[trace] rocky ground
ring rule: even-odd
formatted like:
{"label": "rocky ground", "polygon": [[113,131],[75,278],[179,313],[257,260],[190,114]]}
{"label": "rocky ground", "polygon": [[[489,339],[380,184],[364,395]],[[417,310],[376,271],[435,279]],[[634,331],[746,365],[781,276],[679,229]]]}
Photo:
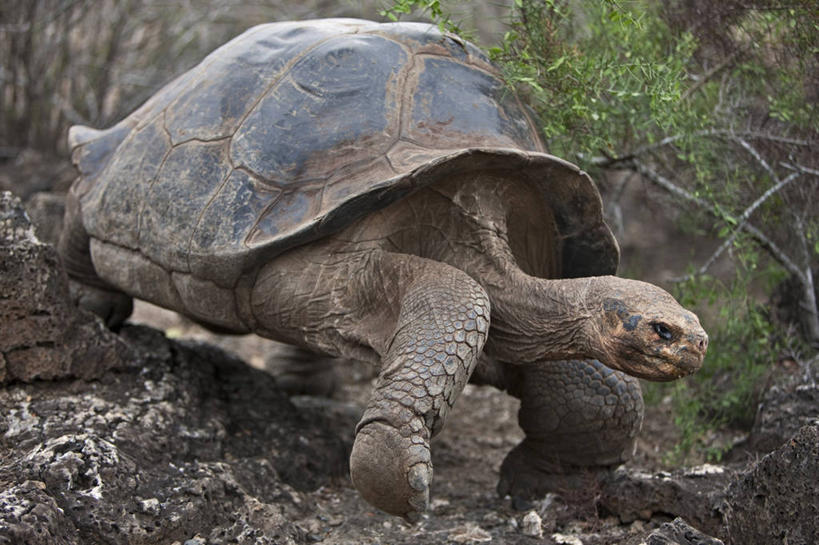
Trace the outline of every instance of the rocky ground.
{"label": "rocky ground", "polygon": [[[518,505],[494,493],[500,462],[522,436],[516,422],[517,401],[493,389],[467,386],[445,429],[433,444],[434,477],[431,511],[415,526],[375,511],[357,495],[345,473],[353,431],[371,383],[372,370],[353,362],[339,362],[339,385],[332,399],[303,396],[287,400],[271,375],[282,346],[254,337],[217,337],[160,308],[138,306],[132,323],[115,335],[68,303],[66,283],[52,246],[36,240],[17,201],[5,193],[0,201],[0,418],[0,544],[134,544],[305,543],[350,544],[483,543],[649,544],[764,543],[812,544],[819,541],[819,402],[816,376],[796,377],[767,391],[754,430],[727,466],[702,466],[665,472],[660,460],[675,438],[669,404],[649,407],[635,459],[605,482],[578,493],[548,496]],[[45,196],[29,201],[33,217],[49,217],[55,202]]]}

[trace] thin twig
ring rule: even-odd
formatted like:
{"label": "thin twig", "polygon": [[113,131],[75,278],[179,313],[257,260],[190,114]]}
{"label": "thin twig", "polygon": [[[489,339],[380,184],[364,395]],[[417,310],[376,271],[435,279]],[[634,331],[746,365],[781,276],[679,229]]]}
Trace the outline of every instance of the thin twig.
{"label": "thin twig", "polygon": [[819,177],[819,170],[812,169],[798,164],[794,164],[790,163],[780,162],[780,165],[787,169],[794,170],[807,174]]}
{"label": "thin twig", "polygon": [[745,140],[739,137],[733,137],[731,138],[752,155],[763,168],[767,172],[768,172],[773,180],[779,182],[779,178],[767,161]]}
{"label": "thin twig", "polygon": [[[721,218],[722,216],[717,208],[712,204],[698,197],[673,183],[667,178],[637,160],[631,160],[626,167],[636,171],[653,183],[665,189],[669,192],[697,205],[705,210],[715,217]],[[764,249],[790,273],[799,279],[804,285],[807,281],[804,273],[777,244],[747,221],[741,224],[741,229],[745,231]]]}
{"label": "thin twig", "polygon": [[[785,178],[781,180],[775,185],[770,188],[766,191],[740,215],[739,219],[740,225],[745,223],[752,213],[771,196],[775,193],[779,191],[788,184],[799,177],[801,173],[799,172],[793,172]],[[735,229],[739,229],[739,225],[738,227]]]}
{"label": "thin twig", "polygon": [[681,95],[680,102],[684,101],[691,97],[697,90],[715,75],[731,65],[739,54],[744,53],[744,49],[737,49],[720,63],[708,71]]}
{"label": "thin twig", "polygon": [[731,243],[735,237],[730,238],[725,240],[709,258],[697,271],[682,276],[672,277],[669,280],[674,283],[688,282],[698,276],[704,275],[710,267],[722,254],[731,244]]}
{"label": "thin twig", "polygon": [[805,234],[805,229],[802,219],[799,215],[794,213],[793,216],[796,223],[796,228],[795,232],[798,239],[804,261],[808,264],[805,270],[804,281],[802,284],[804,295],[799,303],[801,308],[806,312],[802,319],[804,325],[808,331],[807,336],[815,347],[819,349],[819,315],[816,303],[813,273],[810,263],[810,252]]}
{"label": "thin twig", "polygon": [[[674,143],[688,136],[695,137],[722,137],[734,139],[739,139],[743,138],[765,140],[782,144],[806,147],[812,145],[811,141],[755,131],[742,131],[738,132],[728,129],[708,129],[693,133],[689,135],[680,134],[668,136],[657,142],[639,147],[633,151],[617,157],[610,157],[600,156],[588,158],[581,154],[577,154],[580,159],[588,160],[591,164],[605,168],[612,165],[630,160],[657,149]],[[819,174],[819,171],[813,171],[812,174]]]}
{"label": "thin twig", "polygon": [[748,220],[755,210],[776,192],[780,190],[792,181],[799,177],[800,172],[794,172],[776,185],[770,188],[747,208],[739,217],[736,226],[732,232],[702,266],[694,273],[680,277],[673,278],[672,281],[676,282],[689,280],[694,277],[700,275],[705,274],[710,267],[733,242],[746,225]]}

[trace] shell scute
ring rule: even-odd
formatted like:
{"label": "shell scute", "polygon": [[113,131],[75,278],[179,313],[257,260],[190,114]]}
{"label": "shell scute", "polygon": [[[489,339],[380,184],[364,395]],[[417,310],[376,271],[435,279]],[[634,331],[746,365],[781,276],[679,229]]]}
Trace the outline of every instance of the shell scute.
{"label": "shell scute", "polygon": [[143,198],[139,229],[139,248],[151,260],[167,266],[175,271],[189,272],[188,258],[189,244],[200,215],[220,189],[231,169],[227,156],[228,139],[212,143],[193,142],[176,146],[167,157],[159,171],[155,180]]}
{"label": "shell scute", "polygon": [[167,84],[130,115],[126,120],[127,123],[135,127],[135,130],[140,130],[146,125],[154,121],[158,116],[162,115],[170,104],[187,88],[199,78],[204,70],[201,64],[182,74]]}
{"label": "shell scute", "polygon": [[427,58],[423,59],[415,92],[412,97],[412,118],[409,128],[409,135],[415,142],[423,142],[430,147],[462,148],[465,141],[477,146],[486,145],[537,150],[539,146],[528,119],[524,115],[511,90],[494,76],[446,58]]}
{"label": "shell scute", "polygon": [[220,47],[203,60],[201,70],[184,85],[180,87],[172,102],[167,103],[167,128],[175,144],[191,139],[211,140],[231,135],[260,97],[282,74],[293,61],[303,55],[305,42],[327,39],[335,34],[330,28],[320,25],[302,25],[290,22],[283,27],[260,25]]}
{"label": "shell scute", "polygon": [[385,36],[389,36],[402,43],[411,50],[413,54],[427,54],[453,58],[465,63],[476,65],[491,69],[491,64],[485,53],[471,43],[466,41],[455,35],[447,33],[441,33],[437,27],[424,23],[416,23],[410,22],[381,25],[377,32]]}
{"label": "shell scute", "polygon": [[211,79],[203,78],[187,89],[168,108],[166,119],[166,127],[175,145],[192,139],[213,140],[232,135],[247,112],[257,99],[259,95],[268,84],[267,78],[254,70],[236,70],[230,78]]}
{"label": "shell scute", "polygon": [[232,171],[225,183],[204,211],[191,239],[190,256],[191,272],[203,278],[234,278],[249,265],[253,256],[250,247],[237,246],[236,241],[244,241],[249,237],[258,219],[267,207],[276,202],[281,193],[280,189],[265,184],[245,171],[236,169]]}
{"label": "shell scute", "polygon": [[276,214],[263,214],[256,227],[251,233],[247,240],[247,246],[252,247],[258,246],[260,240],[262,245],[272,237],[290,237],[295,236],[308,224],[310,219],[315,217],[320,209],[322,188],[316,187],[310,189],[300,187],[298,191],[292,190],[285,190],[274,202]]}
{"label": "shell scute", "polygon": [[171,144],[162,126],[162,118],[158,117],[138,131],[132,131],[123,143],[124,151],[112,155],[111,160],[98,176],[106,183],[94,183],[83,198],[83,207],[95,213],[83,215],[85,229],[94,237],[111,242],[119,246],[135,249],[139,248],[138,238],[139,216],[143,201],[165,157],[171,151]]}
{"label": "shell scute", "polygon": [[382,37],[357,35],[334,38],[325,42],[296,63],[278,85],[271,89],[248,116],[235,136],[232,157],[234,164],[248,168],[264,179],[289,182],[326,177],[343,165],[383,153],[391,143],[388,134],[397,132],[397,87],[394,83],[408,56],[399,45]]}

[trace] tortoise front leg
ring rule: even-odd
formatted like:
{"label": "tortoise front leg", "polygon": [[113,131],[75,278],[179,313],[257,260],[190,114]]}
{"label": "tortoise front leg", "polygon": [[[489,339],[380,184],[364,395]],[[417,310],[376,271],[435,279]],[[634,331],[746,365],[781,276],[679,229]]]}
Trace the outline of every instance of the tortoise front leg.
{"label": "tortoise front leg", "polygon": [[[509,494],[520,499],[531,499],[549,493],[587,486],[589,477],[599,476],[631,457],[643,417],[643,400],[638,380],[608,367],[595,360],[570,360],[566,361],[548,361],[525,365],[482,366],[483,382],[496,383],[501,375],[503,383],[501,387],[520,399],[519,424],[527,436],[506,457],[502,465],[498,491],[502,495]],[[494,376],[483,368],[496,371]]]}
{"label": "tortoise front leg", "polygon": [[350,462],[352,482],[367,501],[387,512],[415,520],[428,506],[432,469],[429,440],[442,429],[446,417],[473,371],[488,333],[489,323],[489,298],[480,286],[463,272],[446,265],[408,256],[396,256],[381,264],[385,274],[410,280],[400,300],[400,311],[395,328],[388,339],[376,388],[358,425]]}

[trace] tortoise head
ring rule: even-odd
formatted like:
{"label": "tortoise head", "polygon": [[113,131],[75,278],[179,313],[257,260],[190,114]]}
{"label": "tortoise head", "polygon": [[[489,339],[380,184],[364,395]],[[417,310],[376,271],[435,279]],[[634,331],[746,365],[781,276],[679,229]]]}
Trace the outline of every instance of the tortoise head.
{"label": "tortoise head", "polygon": [[612,277],[599,277],[605,280],[600,299],[602,313],[599,334],[602,349],[601,360],[608,365],[634,376],[655,381],[668,381],[693,373],[701,367],[708,346],[708,336],[701,326],[696,315],[682,307],[669,293],[659,287],[643,282]]}

